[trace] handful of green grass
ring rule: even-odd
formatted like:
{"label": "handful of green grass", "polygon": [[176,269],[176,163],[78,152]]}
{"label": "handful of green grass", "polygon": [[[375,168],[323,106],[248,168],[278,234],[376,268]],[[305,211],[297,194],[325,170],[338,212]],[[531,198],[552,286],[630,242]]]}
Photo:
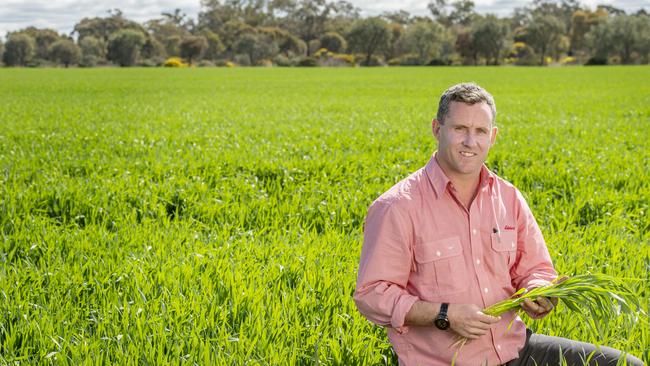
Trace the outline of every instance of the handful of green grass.
{"label": "handful of green grass", "polygon": [[[602,324],[607,324],[611,319],[623,316],[630,322],[636,321],[639,315],[644,314],[637,296],[626,284],[626,280],[602,274],[586,274],[570,277],[559,277],[548,285],[535,288],[529,291],[525,288],[520,289],[509,298],[494,304],[484,309],[483,313],[493,316],[498,316],[512,310],[523,312],[521,305],[525,299],[535,300],[540,297],[558,298],[572,311],[582,315],[585,321],[602,336]],[[468,340],[462,336],[453,346],[459,346],[452,361],[453,365],[460,349]]]}
{"label": "handful of green grass", "polygon": [[585,316],[590,324],[600,332],[602,323],[606,323],[619,316],[625,316],[632,320],[636,318],[642,312],[639,300],[636,294],[631,291],[623,279],[601,274],[585,274],[571,277],[558,277],[555,281],[548,285],[535,288],[529,291],[523,288],[518,291],[509,298],[494,304],[484,309],[483,312],[488,315],[497,316],[512,310],[523,311],[521,304],[526,299],[534,300],[540,297],[558,298],[571,310]]}

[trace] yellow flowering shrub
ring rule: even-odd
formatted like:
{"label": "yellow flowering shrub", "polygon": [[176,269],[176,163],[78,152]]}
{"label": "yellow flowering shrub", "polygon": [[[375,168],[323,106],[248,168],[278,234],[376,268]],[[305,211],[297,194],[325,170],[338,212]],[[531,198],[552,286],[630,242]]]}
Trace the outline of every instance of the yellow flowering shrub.
{"label": "yellow flowering shrub", "polygon": [[577,61],[575,57],[570,56],[566,56],[561,60],[561,64],[566,65],[576,64]]}
{"label": "yellow flowering shrub", "polygon": [[187,67],[188,65],[182,61],[179,57],[172,57],[165,60],[165,62],[163,64],[164,67]]}

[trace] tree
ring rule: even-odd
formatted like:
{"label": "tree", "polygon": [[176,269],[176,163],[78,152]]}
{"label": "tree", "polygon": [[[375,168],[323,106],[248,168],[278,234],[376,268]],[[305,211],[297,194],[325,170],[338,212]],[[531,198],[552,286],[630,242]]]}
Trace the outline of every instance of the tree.
{"label": "tree", "polygon": [[162,15],[165,19],[165,23],[173,25],[181,29],[185,30],[189,32],[194,27],[194,23],[192,19],[187,18],[187,15],[180,10],[182,9],[176,8],[173,13],[163,12]]}
{"label": "tree", "polygon": [[166,37],[161,40],[166,53],[169,56],[180,56],[180,45],[182,41],[182,37],[177,35],[171,35],[173,36]]}
{"label": "tree", "polygon": [[208,43],[205,37],[201,36],[188,36],[182,40],[180,45],[181,57],[188,59],[189,65],[192,65],[192,60],[196,59],[201,57],[208,47]]}
{"label": "tree", "polygon": [[436,22],[419,21],[419,22],[409,25],[404,36],[404,48],[410,52],[418,54],[420,64],[426,64],[437,52],[439,45],[439,35],[443,33],[442,27]]}
{"label": "tree", "polygon": [[476,47],[475,43],[473,39],[473,34],[470,29],[459,32],[457,36],[455,44],[455,48],[460,55],[463,59],[463,64],[469,64],[470,62],[474,65],[478,64],[479,53]]}
{"label": "tree", "polygon": [[560,19],[552,15],[540,15],[534,17],[530,24],[526,27],[522,36],[526,44],[530,45],[536,52],[540,58],[540,64],[545,66],[546,62],[545,58],[548,54],[557,48],[561,40],[561,37],[564,33],[564,26]]}
{"label": "tree", "polygon": [[204,58],[211,60],[216,60],[220,58],[221,54],[225,51],[225,47],[218,35],[208,29],[203,30],[199,33],[206,39],[208,46],[204,54]]}
{"label": "tree", "polygon": [[82,54],[81,63],[82,66],[88,67],[96,65],[99,61],[104,61],[106,56],[106,47],[105,43],[101,40],[92,36],[87,36],[79,41],[79,45]]}
{"label": "tree", "polygon": [[392,23],[389,25],[391,37],[387,48],[384,52],[385,59],[390,60],[398,57],[403,53],[405,48],[404,43],[404,36],[405,32],[404,25],[397,23]]}
{"label": "tree", "polygon": [[606,59],[609,54],[615,54],[619,56],[622,63],[627,64],[632,63],[634,53],[638,54],[644,59],[646,59],[650,46],[650,22],[646,16],[640,16],[618,15],[602,21],[587,34],[588,41],[592,49],[592,53],[595,57]]}
{"label": "tree", "polygon": [[620,9],[610,5],[599,5],[598,4],[597,9],[601,9],[605,11],[609,14],[615,16],[621,15],[625,15],[626,14],[624,10]]}
{"label": "tree", "polygon": [[320,43],[321,47],[333,52],[337,53],[341,53],[345,51],[348,47],[347,42],[339,33],[335,32],[328,32],[320,37]]}
{"label": "tree", "polygon": [[176,56],[180,55],[180,45],[183,39],[191,35],[188,29],[189,25],[185,18],[185,14],[182,14],[179,9],[176,9],[174,13],[163,13],[163,19],[156,19],[146,22],[145,25],[150,34],[163,45],[165,55]]}
{"label": "tree", "polygon": [[382,13],[381,17],[392,23],[394,23],[402,25],[406,25],[411,23],[411,17],[409,12],[402,10],[398,10],[400,11],[386,12]]}
{"label": "tree", "polygon": [[647,17],[639,16],[617,15],[611,21],[613,47],[613,51],[619,54],[622,64],[629,64],[633,61],[632,56],[634,52],[647,55],[648,49],[646,45],[650,40],[650,22]]}
{"label": "tree", "polygon": [[308,46],[303,40],[293,35],[289,34],[279,45],[279,51],[288,57],[298,56],[302,56],[306,54]]}
{"label": "tree", "polygon": [[585,37],[590,29],[591,25],[589,21],[589,16],[588,12],[582,10],[578,10],[573,13],[571,20],[570,43],[570,55],[577,51],[583,49],[585,45]]}
{"label": "tree", "polygon": [[493,65],[498,65],[500,60],[501,52],[505,47],[506,43],[506,38],[508,34],[508,28],[506,24],[493,15],[489,15],[476,18],[471,27],[471,35],[474,48],[476,51],[484,56],[486,60],[487,65],[491,59]]}
{"label": "tree", "polygon": [[227,22],[234,21],[245,23],[253,27],[262,26],[272,16],[264,10],[273,8],[268,1],[260,0],[228,0],[223,2],[219,0],[204,0],[201,5],[205,10],[199,13],[199,21],[198,28],[201,29],[207,28],[223,37],[220,30]]}
{"label": "tree", "polygon": [[25,66],[32,58],[36,48],[34,39],[26,34],[11,34],[9,37],[5,45],[5,50],[3,56],[4,63],[9,66]]}
{"label": "tree", "polygon": [[19,34],[24,34],[29,36],[35,40],[34,58],[42,60],[51,60],[49,51],[52,44],[58,40],[63,39],[55,30],[51,29],[41,29],[31,26],[14,33]]}
{"label": "tree", "polygon": [[372,17],[357,21],[347,36],[350,48],[355,51],[365,54],[364,65],[370,65],[372,57],[375,53],[380,52],[389,47],[389,43],[391,36],[390,30],[387,23],[383,19],[376,17]]}
{"label": "tree", "polygon": [[140,48],[145,44],[145,37],[143,33],[139,31],[131,29],[127,29],[118,31],[110,36],[108,44],[108,59],[122,66],[131,66],[135,64],[140,52]]}
{"label": "tree", "polygon": [[78,34],[78,39],[80,40],[88,36],[92,36],[106,43],[107,44],[111,35],[121,30],[127,30],[127,29],[139,31],[141,33],[145,35],[146,31],[143,26],[133,21],[127,19],[122,16],[122,13],[118,8],[113,11],[109,11],[110,17],[102,18],[97,17],[93,18],[85,18],[75,25],[73,32]]}
{"label": "tree", "polygon": [[1,39],[0,41],[0,60],[4,59],[3,58],[4,49],[4,45]]}
{"label": "tree", "polygon": [[[325,24],[328,19],[330,14],[336,11],[334,4],[328,3],[324,0],[300,0],[298,4],[293,12],[289,16],[292,22],[292,30],[294,30],[295,34],[307,43],[317,38],[324,33]],[[310,55],[309,47],[307,55]]]}
{"label": "tree", "polygon": [[72,40],[68,39],[63,39],[53,43],[50,47],[50,58],[64,64],[65,68],[68,68],[70,64],[75,64],[80,62],[81,56],[81,50]]}
{"label": "tree", "polygon": [[260,60],[272,58],[278,51],[278,46],[270,37],[253,33],[244,33],[234,45],[234,49],[237,54],[241,54],[246,56],[250,65],[256,65]]}
{"label": "tree", "polygon": [[473,1],[469,0],[457,0],[449,4],[446,0],[435,0],[430,2],[427,6],[434,18],[441,24],[448,27],[456,24],[469,25],[472,19],[475,14],[474,9],[475,5]]}
{"label": "tree", "polygon": [[156,63],[162,62],[167,55],[164,45],[155,37],[150,35],[147,38],[144,44],[141,49],[141,56],[145,59],[150,60]]}
{"label": "tree", "polygon": [[233,56],[235,53],[234,49],[234,45],[243,35],[247,33],[251,33],[256,34],[256,29],[247,24],[238,20],[232,20],[227,22],[217,30],[213,30],[210,28],[202,28],[205,29],[211,30],[217,34],[224,45],[225,51],[224,51],[227,56]]}

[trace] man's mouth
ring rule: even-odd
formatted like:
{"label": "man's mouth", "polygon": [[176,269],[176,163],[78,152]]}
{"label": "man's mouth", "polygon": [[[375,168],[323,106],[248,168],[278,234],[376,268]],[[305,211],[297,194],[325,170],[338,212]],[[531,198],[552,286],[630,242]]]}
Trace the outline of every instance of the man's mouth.
{"label": "man's mouth", "polygon": [[472,157],[478,155],[475,153],[471,152],[461,151],[460,154],[465,157]]}

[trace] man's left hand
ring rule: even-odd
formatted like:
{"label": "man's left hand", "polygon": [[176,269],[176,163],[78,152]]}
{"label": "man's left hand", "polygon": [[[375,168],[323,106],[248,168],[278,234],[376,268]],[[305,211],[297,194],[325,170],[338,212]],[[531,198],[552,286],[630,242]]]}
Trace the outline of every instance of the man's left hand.
{"label": "man's left hand", "polygon": [[524,310],[531,318],[536,319],[540,319],[544,317],[554,309],[557,304],[558,298],[538,297],[535,301],[529,299],[525,299],[521,305]]}

